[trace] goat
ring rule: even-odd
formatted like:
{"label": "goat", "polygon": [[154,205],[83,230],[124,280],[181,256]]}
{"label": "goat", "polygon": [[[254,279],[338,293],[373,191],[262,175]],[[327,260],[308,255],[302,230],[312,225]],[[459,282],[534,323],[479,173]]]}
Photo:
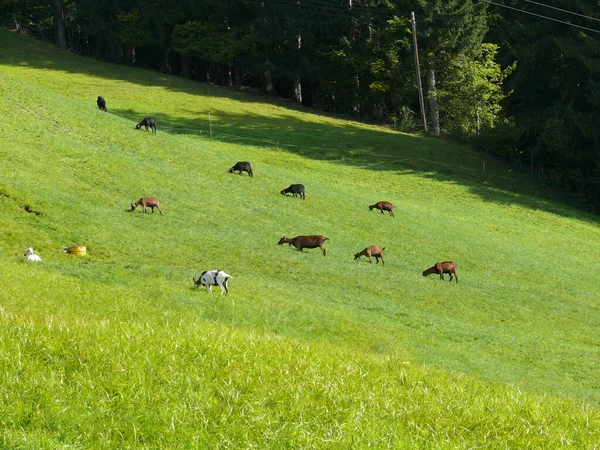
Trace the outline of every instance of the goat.
{"label": "goat", "polygon": [[312,235],[308,236],[299,236],[292,238],[283,237],[279,240],[278,245],[283,245],[281,244],[287,243],[291,246],[295,246],[298,251],[302,251],[304,247],[305,248],[314,248],[318,247],[322,250],[323,256],[326,256],[326,250],[324,247],[324,241],[330,239],[320,235]]}
{"label": "goat", "polygon": [[156,133],[157,126],[156,121],[154,118],[150,117],[145,117],[147,118],[142,119],[142,121],[136,125],[136,129],[140,129],[143,125],[144,126],[146,131],[149,131],[149,128],[153,130],[153,133]]}
{"label": "goat", "polygon": [[234,173],[235,171],[239,171],[239,175],[242,175],[242,171],[244,171],[248,173],[250,177],[253,177],[253,173],[250,162],[243,161],[241,162],[237,162],[234,166],[230,168],[228,172],[230,173]]}
{"label": "goat", "polygon": [[298,194],[304,201],[305,197],[305,189],[304,185],[300,184],[293,184],[279,192],[283,195],[285,195],[288,193],[292,193],[295,198]]}
{"label": "goat", "polygon": [[107,112],[106,101],[103,96],[98,96],[97,100],[97,104],[100,110]]}
{"label": "goat", "polygon": [[369,210],[378,209],[381,211],[381,214],[384,214],[384,211],[388,211],[391,217],[394,217],[394,213],[393,210],[395,207],[392,203],[385,201],[381,201],[369,206]]}
{"label": "goat", "polygon": [[458,283],[458,279],[456,271],[457,266],[455,262],[449,261],[445,261],[443,262],[438,262],[433,266],[423,271],[423,276],[427,276],[433,273],[440,275],[440,280],[444,280],[443,273],[449,273],[451,282],[453,278],[453,274],[457,284]]}
{"label": "goat", "polygon": [[386,248],[381,248],[378,246],[369,246],[362,251],[358,253],[354,253],[354,260],[358,259],[362,256],[367,256],[370,263],[372,263],[371,258],[372,256],[375,257],[377,263],[379,263],[379,258],[381,258],[382,264],[384,266],[383,250]]}
{"label": "goat", "polygon": [[161,215],[163,214],[160,208],[160,201],[154,197],[141,197],[138,201],[131,203],[131,211],[134,211],[140,204],[143,208],[143,213],[147,213],[146,208],[149,207],[152,209],[153,214],[155,206],[159,211]]}
{"label": "goat", "polygon": [[219,270],[213,270],[209,271],[205,271],[196,279],[193,278],[194,284],[194,288],[198,288],[201,284],[202,285],[206,286],[209,293],[213,292],[212,291],[212,286],[219,286],[221,290],[220,296],[222,295],[224,289],[228,296],[228,283],[230,278],[233,278],[223,271]]}
{"label": "goat", "polygon": [[30,261],[41,261],[41,259],[39,255],[34,254],[34,249],[30,247],[29,247],[25,255],[24,256]]}

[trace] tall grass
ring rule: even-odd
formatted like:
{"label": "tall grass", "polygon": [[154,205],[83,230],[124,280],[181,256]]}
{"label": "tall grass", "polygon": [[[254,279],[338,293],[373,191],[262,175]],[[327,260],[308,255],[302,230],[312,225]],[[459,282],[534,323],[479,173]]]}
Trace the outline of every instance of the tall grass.
{"label": "tall grass", "polygon": [[[452,144],[327,117],[163,75],[103,64],[1,31],[0,102],[0,255],[4,278],[1,301],[0,358],[3,375],[1,413],[5,447],[91,447],[360,448],[364,447],[467,448],[478,445],[490,448],[593,447],[599,445],[598,382],[600,297],[597,285],[599,223],[586,214],[532,195],[538,188],[499,163]],[[228,298],[192,289],[192,275],[217,267],[233,275]],[[275,245],[282,235],[326,234],[328,255]],[[458,262],[459,285],[420,276],[423,269],[444,258]],[[165,215],[129,212],[129,203],[146,194],[159,197]],[[386,247],[386,267],[352,259],[352,253],[374,244]],[[216,129],[248,139],[186,132],[210,112]],[[367,210],[367,205],[385,199],[397,205],[395,220]],[[279,195],[279,189],[298,181],[308,186],[306,201]],[[252,161],[255,178],[226,173],[238,159]],[[133,128],[147,114],[159,119],[156,136]],[[78,259],[61,251],[65,245],[87,245],[89,255]],[[35,266],[22,258],[27,246],[34,246],[44,261]],[[270,141],[300,145],[288,148],[252,140],[264,134]],[[106,96],[109,114],[97,110],[95,96]],[[450,168],[435,163],[450,156],[458,163]],[[474,171],[487,161],[485,174]]]}

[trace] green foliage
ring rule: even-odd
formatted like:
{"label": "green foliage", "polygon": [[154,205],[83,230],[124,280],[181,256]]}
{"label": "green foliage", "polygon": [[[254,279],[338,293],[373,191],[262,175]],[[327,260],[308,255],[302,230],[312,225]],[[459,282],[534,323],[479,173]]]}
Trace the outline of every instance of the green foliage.
{"label": "green foliage", "polygon": [[122,42],[134,45],[140,45],[144,44],[149,33],[148,23],[141,17],[139,9],[129,12],[118,14],[117,19],[119,26],[119,37]]}
{"label": "green foliage", "polygon": [[245,36],[238,30],[234,28],[227,29],[214,23],[208,23],[196,21],[181,25],[177,25],[173,31],[172,37],[174,49],[183,55],[194,57],[221,64],[226,64],[231,63],[242,54],[252,53],[253,44],[252,40]]}
{"label": "green foliage", "polygon": [[464,55],[471,58],[477,57],[481,50],[481,46],[488,28],[487,4],[483,2],[475,2],[471,0],[417,0],[421,10],[418,15],[425,17],[425,30],[421,30],[424,38],[420,38],[421,46],[424,54],[427,55],[425,62],[432,65],[438,69],[445,67],[444,60],[452,60],[455,55]]}
{"label": "green foliage", "polygon": [[506,97],[502,88],[504,80],[516,69],[516,62],[503,70],[495,60],[499,48],[494,44],[483,44],[479,59],[470,59],[463,55],[456,56],[448,66],[444,79],[443,86],[438,92],[440,110],[443,115],[444,131],[457,136],[466,137],[478,135],[482,132],[494,128],[500,119],[502,109],[501,103]]}
{"label": "green foliage", "polygon": [[[587,215],[534,194],[536,188],[494,159],[450,143],[307,112],[224,89],[78,57],[6,32],[0,32],[0,159],[0,217],[3,284],[0,299],[0,420],[4,447],[13,448],[473,448],[593,448],[600,440],[600,423],[597,364],[599,358],[597,288],[600,255],[598,223]],[[233,275],[228,298],[192,289],[192,275],[218,267]],[[281,234],[325,233],[328,255],[275,245]],[[420,272],[438,259],[458,261],[460,284],[423,277]],[[146,194],[160,197],[165,215],[128,212],[130,202]],[[386,266],[354,260],[351,254],[371,244],[386,246]],[[368,210],[367,205],[384,198],[398,205],[395,220]],[[297,180],[307,185],[307,200],[283,197],[278,190]],[[255,178],[227,173],[233,162],[247,159],[253,163]],[[158,117],[157,135],[133,128],[144,115]],[[87,244],[89,254],[82,259],[63,253],[62,245]],[[34,246],[44,261],[34,266],[22,257],[27,246]],[[94,102],[98,92],[109,100],[109,114],[98,110]],[[205,133],[208,112],[212,116],[213,139]]]}
{"label": "green foliage", "polygon": [[[508,79],[509,87],[513,92],[505,104],[508,115],[514,118],[520,131],[519,146],[523,152],[523,160],[544,178],[578,193],[582,200],[586,200],[591,204],[600,191],[599,175],[600,161],[596,143],[600,138],[598,124],[600,120],[600,100],[596,87],[600,78],[600,66],[597,62],[600,54],[600,42],[595,33],[526,14],[511,15],[505,19],[500,19],[496,27],[496,40],[503,45],[501,57],[506,60],[519,62],[519,69]],[[590,0],[568,2],[563,0],[553,3],[555,7],[599,19],[597,2]],[[590,28],[590,20],[581,18],[572,23]],[[555,17],[553,13],[544,8],[531,11]]]}

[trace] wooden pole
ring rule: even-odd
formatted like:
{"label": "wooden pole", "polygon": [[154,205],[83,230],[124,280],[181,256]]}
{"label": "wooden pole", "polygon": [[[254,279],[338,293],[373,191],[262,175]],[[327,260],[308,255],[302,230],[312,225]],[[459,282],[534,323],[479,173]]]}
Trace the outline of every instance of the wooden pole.
{"label": "wooden pole", "polygon": [[417,43],[416,24],[415,16],[414,12],[411,12],[412,29],[413,39],[414,54],[417,76],[417,80],[419,95],[419,99],[421,114],[424,130],[426,132],[428,132],[427,122],[426,118],[424,102],[423,91],[421,77],[420,68],[418,47]]}

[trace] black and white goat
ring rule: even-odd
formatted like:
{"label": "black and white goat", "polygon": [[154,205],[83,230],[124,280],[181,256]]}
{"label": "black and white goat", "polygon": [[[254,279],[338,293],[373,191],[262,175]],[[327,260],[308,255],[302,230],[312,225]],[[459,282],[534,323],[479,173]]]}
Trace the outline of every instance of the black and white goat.
{"label": "black and white goat", "polygon": [[206,286],[209,293],[213,292],[212,291],[212,286],[219,286],[221,290],[220,296],[221,294],[222,296],[224,289],[227,295],[228,293],[228,283],[230,278],[232,278],[230,275],[221,270],[203,271],[198,279],[193,279],[194,283],[194,287],[197,288],[201,285]]}

